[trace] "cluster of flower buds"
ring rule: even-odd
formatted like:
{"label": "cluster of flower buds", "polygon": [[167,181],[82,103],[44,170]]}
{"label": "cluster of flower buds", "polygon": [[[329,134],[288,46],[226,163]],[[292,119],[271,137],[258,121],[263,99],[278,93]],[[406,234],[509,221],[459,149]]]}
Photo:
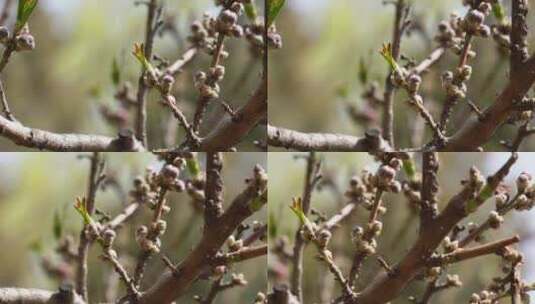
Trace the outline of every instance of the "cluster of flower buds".
{"label": "cluster of flower buds", "polygon": [[475,194],[479,193],[485,184],[485,178],[482,174],[476,167],[472,166],[469,171],[469,178],[470,179],[461,181],[461,184],[473,190],[474,195]]}
{"label": "cluster of flower buds", "polygon": [[501,250],[502,251],[498,254],[503,258],[504,264],[508,266],[501,269],[505,273],[509,273],[511,269],[510,270],[510,265],[518,263],[522,261],[523,260],[523,256],[519,251],[514,248],[510,246],[508,246]]}
{"label": "cluster of flower buds", "polygon": [[216,30],[219,34],[239,38],[243,36],[244,32],[243,27],[238,24],[238,19],[241,14],[243,14],[244,9],[244,5],[239,1],[234,0],[230,1],[221,0],[221,1],[216,0],[216,5],[223,6],[223,8],[220,13],[216,20]]}
{"label": "cluster of flower buds", "polygon": [[445,237],[442,244],[445,253],[449,253],[453,252],[459,248],[459,244],[458,240],[451,240],[450,237]]}
{"label": "cluster of flower buds", "polygon": [[153,205],[155,202],[157,194],[151,187],[144,176],[139,176],[134,179],[133,183],[134,189],[129,192],[130,196],[137,202],[140,202],[144,204]]}
{"label": "cluster of flower buds", "polygon": [[488,219],[490,227],[494,229],[498,229],[504,221],[504,218],[496,211],[491,211]]}
{"label": "cluster of flower buds", "polygon": [[230,252],[235,252],[241,250],[243,247],[243,240],[241,239],[235,240],[237,239],[233,236],[235,235],[232,235],[227,239],[226,244]]}
{"label": "cluster of flower buds", "polygon": [[219,83],[223,80],[225,73],[225,69],[223,65],[218,65],[209,69],[208,73],[201,71],[197,72],[194,77],[194,84],[196,88],[199,92],[202,97],[210,99],[217,98],[219,97],[220,90]]}
{"label": "cluster of flower buds", "polygon": [[159,172],[157,176],[158,181],[161,187],[178,192],[184,191],[186,187],[184,181],[180,179],[180,175],[181,171],[185,165],[185,161],[181,158],[177,158],[176,161],[177,162],[165,164]]}
{"label": "cluster of flower buds", "polygon": [[492,37],[497,44],[504,50],[510,50],[511,40],[510,41],[511,24],[508,22],[504,22],[499,24],[493,25],[491,27],[491,31]]}
{"label": "cluster of flower buds", "polygon": [[452,49],[454,52],[459,53],[461,52],[461,47],[463,40],[463,32],[460,25],[462,19],[456,14],[451,14],[449,20],[445,20],[439,23],[438,28],[438,32],[434,38],[437,43],[442,47]]}
{"label": "cluster of flower buds", "polygon": [[150,229],[146,226],[142,224],[136,231],[136,241],[142,250],[146,252],[155,253],[159,253],[161,245],[160,236],[164,234],[166,230],[167,226],[167,222],[163,220],[159,220],[151,224]]}
{"label": "cluster of flower buds", "polygon": [[[367,256],[372,255],[376,252],[377,244],[375,237],[369,238],[366,231],[362,227],[357,225],[357,226],[353,227],[351,237],[353,243],[358,253]],[[379,235],[382,229],[382,225],[374,225],[372,224],[368,225],[367,229],[375,229],[369,232],[375,235]]]}
{"label": "cluster of flower buds", "polygon": [[267,33],[268,47],[275,49],[281,49],[282,47],[282,39],[281,35],[277,32],[275,25],[273,23],[268,29]]}
{"label": "cluster of flower buds", "polygon": [[192,23],[190,28],[191,30],[191,35],[187,38],[196,48],[202,49],[206,51],[210,54],[215,50],[216,37],[217,33],[215,27],[216,19],[208,13],[204,13],[202,21],[197,20]]}
{"label": "cluster of flower buds", "polygon": [[490,304],[495,303],[496,294],[492,291],[484,290],[479,293],[473,293],[470,298],[469,303],[470,304]]}
{"label": "cluster of flower buds", "polygon": [[429,269],[428,267],[424,273],[424,277],[426,281],[431,282],[432,282],[438,279],[438,278],[442,272],[442,268],[440,267],[430,267]]}
{"label": "cluster of flower buds", "polygon": [[349,183],[349,189],[347,190],[346,191],[344,195],[348,198],[350,203],[357,203],[362,202],[367,191],[367,188],[358,176],[353,176],[355,177],[352,177]]}
{"label": "cluster of flower buds", "polygon": [[401,192],[402,188],[401,183],[394,178],[401,168],[402,166],[402,161],[396,158],[392,158],[388,164],[382,164],[375,175],[374,174],[375,185],[382,190],[390,192],[397,193]]}
{"label": "cluster of flower buds", "polygon": [[261,292],[258,292],[255,298],[254,303],[255,304],[263,304],[267,303],[267,298],[265,294]]}
{"label": "cluster of flower buds", "polygon": [[19,32],[15,37],[10,37],[10,33],[8,28],[4,26],[0,26],[0,43],[6,45],[14,42],[15,50],[18,51],[27,51],[35,49],[35,40],[32,34],[30,33],[28,25],[25,25]]}
{"label": "cluster of flower buds", "polygon": [[489,37],[491,33],[490,27],[484,24],[484,20],[490,13],[492,9],[490,4],[487,2],[481,2],[479,6],[474,9],[470,9],[466,15],[462,20],[461,25],[463,29],[467,34],[475,36],[485,37]]}
{"label": "cluster of flower buds", "polygon": [[268,176],[266,172],[261,166],[257,164],[254,168],[253,171],[253,178],[247,178],[245,181],[249,187],[250,187],[255,190],[258,196],[261,196],[266,191],[268,182]]}
{"label": "cluster of flower buds", "polygon": [[472,74],[472,69],[470,65],[464,65],[456,69],[454,73],[450,71],[446,71],[442,74],[441,78],[442,82],[442,86],[445,90],[448,97],[457,100],[465,98],[467,90],[466,82],[469,80]]}

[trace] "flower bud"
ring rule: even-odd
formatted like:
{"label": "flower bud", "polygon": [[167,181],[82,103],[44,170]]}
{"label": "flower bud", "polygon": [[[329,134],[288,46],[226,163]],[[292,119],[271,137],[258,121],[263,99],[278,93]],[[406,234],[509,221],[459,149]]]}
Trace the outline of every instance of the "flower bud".
{"label": "flower bud", "polygon": [[495,211],[491,211],[489,215],[489,223],[490,227],[494,229],[498,229],[500,227],[504,220],[504,218]]}
{"label": "flower bud", "polygon": [[35,47],[35,41],[34,37],[30,34],[22,34],[16,37],[16,50],[19,51],[29,51],[34,49]]}
{"label": "flower bud", "polygon": [[517,191],[522,193],[523,192],[531,185],[531,182],[532,178],[530,174],[525,172],[522,172],[518,177],[516,181],[517,189]]}

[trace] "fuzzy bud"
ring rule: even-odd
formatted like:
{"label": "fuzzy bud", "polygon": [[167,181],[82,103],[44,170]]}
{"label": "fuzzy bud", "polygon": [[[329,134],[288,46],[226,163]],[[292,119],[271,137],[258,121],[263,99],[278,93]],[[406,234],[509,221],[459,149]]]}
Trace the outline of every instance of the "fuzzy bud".
{"label": "fuzzy bud", "polygon": [[16,50],[19,51],[29,51],[34,49],[35,47],[35,41],[34,37],[30,34],[22,34],[16,37]]}
{"label": "fuzzy bud", "polygon": [[320,231],[318,235],[318,240],[319,246],[323,248],[327,247],[332,236],[331,232],[329,230],[325,229],[324,229]]}
{"label": "fuzzy bud", "polygon": [[523,192],[531,185],[532,177],[529,173],[523,172],[517,177],[516,183],[518,192]]}
{"label": "fuzzy bud", "polygon": [[103,233],[103,237],[102,235],[103,241],[105,246],[108,247],[112,246],[114,239],[115,241],[116,234],[114,230],[110,229],[106,229]]}
{"label": "fuzzy bud", "polygon": [[491,211],[489,215],[489,223],[490,227],[494,229],[498,229],[500,227],[504,220],[504,218],[495,211]]}

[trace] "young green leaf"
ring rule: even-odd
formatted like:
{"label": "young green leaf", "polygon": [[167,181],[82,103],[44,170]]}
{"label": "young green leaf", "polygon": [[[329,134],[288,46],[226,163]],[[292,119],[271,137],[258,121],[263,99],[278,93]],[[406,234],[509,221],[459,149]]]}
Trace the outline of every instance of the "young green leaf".
{"label": "young green leaf", "polygon": [[301,225],[305,226],[308,231],[313,232],[314,232],[314,226],[306,216],[302,208],[302,200],[299,196],[298,198],[293,198],[292,204],[289,208],[296,214],[299,219],[301,223]]}
{"label": "young green leaf", "polygon": [[392,47],[390,43],[386,44],[384,44],[379,52],[387,62],[392,70],[397,71],[399,71],[399,67],[397,63],[393,57],[392,52]]}
{"label": "young green leaf", "polygon": [[19,32],[24,26],[27,22],[38,3],[38,0],[19,0],[18,7],[17,18],[15,26],[15,32]]}
{"label": "young green leaf", "polygon": [[186,163],[189,172],[193,177],[197,177],[200,175],[201,171],[199,163],[196,157],[190,157],[192,158],[187,158]]}
{"label": "young green leaf", "polygon": [[257,10],[254,2],[252,0],[251,3],[246,3],[245,6],[245,12],[247,17],[252,21],[256,20],[258,13],[257,15]]}
{"label": "young green leaf", "polygon": [[59,210],[56,210],[55,214],[54,212],[53,226],[53,230],[54,238],[57,240],[61,239],[63,230],[63,221]]}
{"label": "young green leaf", "polygon": [[118,86],[120,82],[120,71],[118,62],[115,56],[112,62],[112,68],[111,75],[112,83],[116,86]]}
{"label": "young green leaf", "polygon": [[86,199],[84,198],[77,197],[74,206],[75,209],[79,212],[83,219],[85,225],[94,225],[94,222],[87,210],[86,203]]}
{"label": "young green leaf", "polygon": [[285,0],[268,0],[267,6],[268,10],[267,15],[267,27],[270,27],[280,13],[285,3]]}
{"label": "young green leaf", "polygon": [[493,14],[497,20],[501,23],[503,23],[505,19],[505,12],[503,7],[499,1],[494,1],[496,2],[492,4],[492,10]]}
{"label": "young green leaf", "polygon": [[142,64],[143,68],[147,70],[151,75],[156,75],[155,69],[146,57],[144,49],[144,45],[142,42],[141,44],[135,43],[134,45],[134,49],[132,53],[137,60]]}
{"label": "young green leaf", "polygon": [[416,179],[416,172],[415,165],[411,157],[407,159],[404,159],[402,162],[403,165],[403,169],[408,178],[412,181]]}

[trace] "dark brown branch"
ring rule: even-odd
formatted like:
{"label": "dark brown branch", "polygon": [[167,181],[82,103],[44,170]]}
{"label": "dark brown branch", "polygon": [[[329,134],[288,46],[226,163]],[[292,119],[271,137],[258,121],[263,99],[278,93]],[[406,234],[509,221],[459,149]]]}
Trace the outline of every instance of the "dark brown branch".
{"label": "dark brown branch", "polygon": [[436,258],[432,258],[428,263],[428,266],[439,266],[447,264],[455,263],[463,261],[469,259],[485,255],[497,253],[499,250],[511,245],[519,242],[520,240],[519,236],[515,236],[510,238],[490,243],[472,248],[460,248],[453,252]]}
{"label": "dark brown branch", "polygon": [[528,0],[512,0],[511,3],[512,8],[511,17],[512,20],[510,36],[511,44],[510,48],[511,52],[510,59],[510,80],[513,81],[515,74],[529,57],[527,40],[528,30],[527,20],[528,8]]}
{"label": "dark brown branch", "polygon": [[237,144],[255,128],[267,115],[267,83],[264,77],[258,88],[245,105],[238,109],[233,117],[225,116],[205,138],[201,142],[200,151],[226,151],[233,147]]}
{"label": "dark brown branch", "polygon": [[[239,225],[267,202],[267,196],[264,181],[255,178],[242,193],[237,196],[226,211],[219,219],[217,225],[214,225],[215,229],[205,232],[200,242],[180,264],[176,266],[178,272],[168,271],[161,275],[157,282],[144,293],[141,296],[138,303],[143,304],[155,303],[168,304],[183,295],[188,288],[201,273],[204,268],[215,255],[228,238]],[[263,169],[256,167],[257,175],[265,175]]]}
{"label": "dark brown branch", "polygon": [[497,98],[493,104],[483,111],[483,117],[481,118],[472,115],[449,140],[445,146],[439,149],[445,151],[474,151],[479,147],[486,143],[493,135],[497,128],[508,119],[513,110],[513,104],[524,96],[535,82],[535,56],[533,56],[523,64],[518,70],[507,86]]}
{"label": "dark brown branch", "polygon": [[[392,267],[394,273],[388,273],[384,271],[378,274],[372,281],[359,295],[355,303],[362,304],[370,304],[385,303],[390,301],[395,298],[412,279],[425,268],[430,257],[442,241],[459,222],[468,215],[466,203],[470,200],[482,201],[480,197],[473,198],[474,190],[471,185],[466,185],[458,194],[451,198],[444,210],[423,230],[421,231],[417,240],[398,264]],[[492,176],[488,178],[487,185],[491,193],[495,190],[516,159],[516,154],[513,154],[511,158]]]}
{"label": "dark brown branch", "polygon": [[422,159],[423,163],[422,168],[423,173],[422,176],[422,196],[420,214],[420,231],[424,230],[427,225],[435,218],[438,213],[437,203],[438,203],[437,197],[438,187],[438,178],[437,174],[439,168],[438,153],[434,152],[423,152]]}
{"label": "dark brown branch", "polygon": [[210,229],[212,225],[216,223],[218,218],[223,214],[223,182],[221,174],[223,166],[223,155],[219,152],[209,152],[206,157],[206,174],[205,197],[206,195],[204,210],[204,215],[205,229]]}

